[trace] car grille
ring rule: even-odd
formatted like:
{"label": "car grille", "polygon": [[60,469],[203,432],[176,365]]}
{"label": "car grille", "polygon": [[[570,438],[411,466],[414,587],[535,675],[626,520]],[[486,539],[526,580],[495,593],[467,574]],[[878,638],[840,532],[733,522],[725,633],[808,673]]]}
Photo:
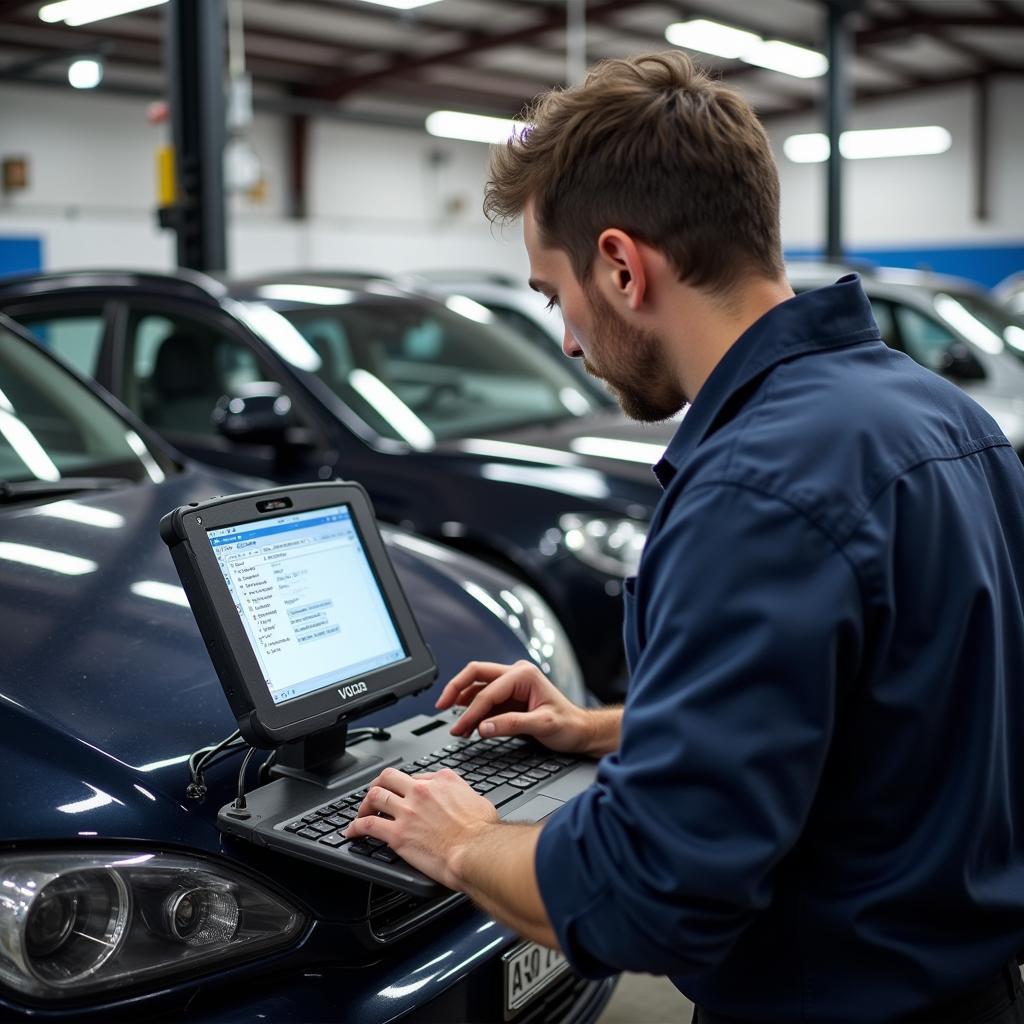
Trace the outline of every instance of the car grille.
{"label": "car grille", "polygon": [[515,1024],[549,1024],[567,1019],[578,1002],[594,983],[576,975],[570,971],[562,979],[555,983],[518,1015],[514,1017]]}

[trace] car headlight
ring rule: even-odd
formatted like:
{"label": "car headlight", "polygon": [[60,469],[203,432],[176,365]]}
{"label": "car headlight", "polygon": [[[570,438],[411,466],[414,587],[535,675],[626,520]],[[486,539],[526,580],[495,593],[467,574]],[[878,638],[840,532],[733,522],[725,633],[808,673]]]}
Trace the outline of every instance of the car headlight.
{"label": "car headlight", "polygon": [[87,995],[120,984],[138,984],[173,973],[192,972],[291,944],[306,924],[305,915],[259,885],[218,865],[174,853],[94,852],[82,853],[0,854],[0,981],[34,1000],[58,1000]]}
{"label": "car headlight", "polygon": [[558,521],[566,548],[587,565],[601,572],[620,578],[635,575],[638,569],[648,530],[648,524],[643,521],[627,518],[614,518],[576,514],[565,514]]}
{"label": "car headlight", "polygon": [[523,644],[530,658],[537,663],[541,670],[570,700],[582,706],[587,699],[582,673],[568,637],[552,609],[533,588],[521,582],[496,592],[486,590],[477,583],[463,581],[464,589],[505,623]]}

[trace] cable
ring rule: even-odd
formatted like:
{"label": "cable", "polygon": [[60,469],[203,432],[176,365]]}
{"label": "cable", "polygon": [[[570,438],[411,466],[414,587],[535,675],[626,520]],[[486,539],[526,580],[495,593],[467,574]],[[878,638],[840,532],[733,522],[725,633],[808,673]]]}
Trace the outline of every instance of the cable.
{"label": "cable", "polygon": [[240,740],[240,732],[237,730],[217,744],[198,749],[189,756],[188,763],[190,775],[190,782],[186,789],[187,798],[193,800],[201,800],[207,792],[204,775],[205,769],[211,766],[218,755],[233,753],[237,749],[241,749],[241,745],[236,745],[236,741]]}
{"label": "cable", "polygon": [[266,784],[269,778],[269,771],[276,761],[278,751],[276,748],[259,767],[257,776],[260,786]]}
{"label": "cable", "polygon": [[244,759],[240,768],[238,780],[238,792],[237,797],[234,803],[234,809],[241,810],[246,808],[246,803],[244,791],[245,772],[257,748],[250,747]]}

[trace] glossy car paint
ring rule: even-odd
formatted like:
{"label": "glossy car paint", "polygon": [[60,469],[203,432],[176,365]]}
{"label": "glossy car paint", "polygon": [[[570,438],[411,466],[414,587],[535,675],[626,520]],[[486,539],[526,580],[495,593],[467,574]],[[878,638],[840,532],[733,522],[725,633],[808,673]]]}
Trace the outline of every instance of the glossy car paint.
{"label": "glossy car paint", "polygon": [[[185,799],[188,753],[229,734],[236,727],[180,588],[169,554],[156,533],[159,516],[181,503],[253,487],[253,481],[188,465],[160,483],[141,483],[52,503],[0,507],[0,540],[64,555],[76,575],[0,557],[0,744],[4,753],[3,849],[177,849],[234,867],[279,891],[313,919],[295,948],[249,964],[212,971],[200,981],[167,979],[143,993],[110,991],[106,1002],[68,1009],[33,1009],[30,1015],[43,1019],[179,1019],[185,1008],[193,1020],[350,1021],[369,1024],[400,1019],[431,1019],[431,1002],[441,998],[464,1011],[463,1019],[501,1019],[501,989],[482,989],[480,976],[495,980],[499,955],[516,944],[514,935],[465,905],[385,952],[366,949],[352,941],[350,923],[360,913],[351,881],[329,871],[224,838],[215,827],[216,813],[237,785],[238,757],[208,772],[209,795],[200,803]],[[382,724],[430,711],[441,685],[468,660],[470,639],[508,661],[525,656],[523,645],[469,590],[498,594],[510,581],[501,574],[452,551],[388,530],[389,553],[440,668],[438,685],[356,724]],[[610,996],[610,985],[590,986],[577,1005],[581,1020],[593,1020]],[[0,991],[0,1019],[21,1018],[27,1006]],[[139,423],[130,424],[153,445],[160,445]]]}
{"label": "glossy car paint", "polygon": [[[375,437],[320,378],[280,358],[270,346],[238,320],[234,300],[254,297],[261,285],[252,282],[231,291],[195,274],[174,276],[91,271],[0,280],[0,308],[15,317],[57,310],[73,302],[101,300],[107,305],[106,342],[96,379],[115,394],[124,394],[125,383],[116,370],[128,305],[144,298],[197,318],[212,318],[259,351],[298,408],[317,424],[325,439],[313,455],[290,462],[239,444],[200,449],[174,439],[189,455],[217,466],[282,482],[340,476],[366,485],[380,517],[479,556],[526,580],[550,603],[572,639],[589,687],[603,699],[621,699],[625,691],[620,580],[585,564],[565,546],[559,519],[567,513],[631,518],[645,524],[661,493],[650,470],[677,424],[633,424],[609,407],[558,423],[441,442],[425,452]],[[366,292],[366,280],[344,281],[360,302],[425,302],[393,288]]]}

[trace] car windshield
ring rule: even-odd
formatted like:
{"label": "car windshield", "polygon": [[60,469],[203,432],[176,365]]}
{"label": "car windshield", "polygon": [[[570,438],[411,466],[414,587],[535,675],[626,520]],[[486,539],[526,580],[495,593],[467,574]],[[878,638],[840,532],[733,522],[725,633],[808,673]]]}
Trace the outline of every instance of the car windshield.
{"label": "car windshield", "polygon": [[175,466],[164,454],[150,450],[139,435],[72,375],[59,370],[50,357],[0,323],[0,491],[6,498],[65,493],[80,489],[93,489],[121,481],[162,480]]}
{"label": "car windshield", "polygon": [[408,300],[387,300],[318,307],[277,306],[278,311],[299,332],[316,357],[307,366],[380,435],[427,449],[436,441],[498,432],[525,425],[584,416],[600,406],[555,354],[533,348],[503,326],[478,323],[439,304]]}
{"label": "car windshield", "polygon": [[944,320],[986,351],[999,352],[1005,348],[1024,361],[1024,318],[1018,317],[982,295],[966,291],[949,291],[935,295],[935,308]]}

